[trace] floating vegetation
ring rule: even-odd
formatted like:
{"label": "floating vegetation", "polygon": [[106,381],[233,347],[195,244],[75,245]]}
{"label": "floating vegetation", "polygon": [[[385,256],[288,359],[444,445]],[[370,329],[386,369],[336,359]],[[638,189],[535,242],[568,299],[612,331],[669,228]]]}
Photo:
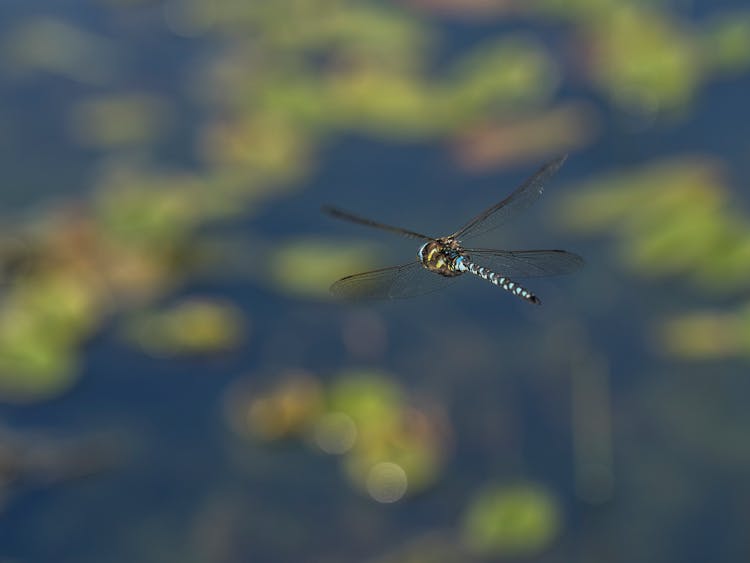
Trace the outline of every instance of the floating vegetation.
{"label": "floating vegetation", "polygon": [[5,64],[13,74],[50,73],[63,76],[82,83],[94,85],[104,85],[110,83],[116,78],[119,58],[117,49],[112,41],[104,37],[79,28],[62,20],[46,17],[42,17],[29,21],[12,29],[5,37],[2,44]]}
{"label": "floating vegetation", "polygon": [[[66,341],[64,354],[38,354],[33,357],[48,358],[45,370],[71,374],[80,344],[115,308],[148,305],[181,282],[190,273],[190,253],[198,227],[251,210],[267,199],[285,194],[312,169],[320,142],[341,131],[358,130],[386,138],[417,137],[426,139],[453,134],[486,115],[506,115],[523,108],[529,111],[546,103],[556,88],[557,69],[544,47],[530,36],[514,36],[492,41],[450,64],[444,78],[430,76],[433,38],[425,24],[394,8],[360,3],[277,2],[272,5],[246,5],[224,0],[206,10],[202,3],[176,0],[169,5],[168,20],[197,38],[202,31],[220,35],[231,47],[222,51],[187,91],[188,99],[206,104],[208,118],[197,131],[195,143],[202,168],[198,172],[166,173],[124,161],[110,161],[95,187],[91,204],[77,205],[78,222],[86,226],[84,263],[95,264],[97,282],[107,288],[107,300],[88,312],[87,330]],[[120,92],[77,101],[70,109],[71,134],[82,143],[115,152],[125,148],[156,149],[174,103],[144,90],[136,94]],[[116,47],[60,21],[38,20],[10,37],[11,53],[32,53],[17,65],[67,75],[86,82],[108,81]],[[297,295],[322,296],[339,263],[342,271],[353,269],[356,249],[335,250],[310,240],[272,253],[274,286]],[[49,254],[47,241],[60,236],[49,222],[39,235],[39,276],[54,275],[58,268],[69,271],[68,260],[81,262],[84,250],[60,257]],[[38,341],[35,346],[42,350],[61,349],[60,345]],[[14,363],[17,378],[24,379],[25,362]],[[50,36],[59,38],[54,51],[44,48]],[[19,48],[38,36],[34,50]]]}
{"label": "floating vegetation", "polygon": [[279,383],[272,389],[262,392],[255,391],[242,383],[237,383],[227,391],[226,406],[226,417],[232,429],[239,435],[252,437],[266,441],[271,441],[305,435],[310,431],[324,411],[324,392],[321,384],[316,377],[306,371],[292,371],[281,375]]}
{"label": "floating vegetation", "polygon": [[275,289],[294,295],[323,298],[330,297],[329,289],[333,279],[352,270],[367,269],[372,268],[371,257],[377,255],[372,245],[362,244],[340,244],[342,242],[308,238],[290,242],[278,247],[269,259],[270,265],[267,274],[269,284]]}
{"label": "floating vegetation", "polygon": [[168,102],[153,95],[141,94],[126,94],[113,97],[86,100],[73,108],[70,120],[71,133],[82,145],[101,148],[114,148],[136,146],[152,142],[163,133],[169,121],[170,108]]}
{"label": "floating vegetation", "polygon": [[[750,220],[729,201],[729,191],[715,162],[704,158],[691,158],[656,162],[636,170],[590,181],[569,198],[563,210],[564,222],[569,229],[583,233],[606,233],[615,235],[623,262],[634,272],[653,278],[669,277],[712,295],[736,296],[745,293],[750,275]],[[664,350],[686,358],[744,356],[750,351],[750,341],[742,336],[747,332],[748,318],[741,310],[723,314],[713,312],[677,315],[657,328]],[[646,200],[650,203],[645,208],[641,203]]]}
{"label": "floating vegetation", "polygon": [[[623,259],[634,271],[650,277],[677,276],[700,289],[710,289],[714,292],[732,293],[746,288],[750,252],[750,222],[728,202],[728,190],[715,163],[705,158],[692,158],[660,161],[618,174],[613,174],[584,183],[579,190],[568,198],[562,212],[566,228],[579,233],[607,233],[615,236]],[[641,205],[648,200],[649,206]]]}
{"label": "floating vegetation", "polygon": [[702,44],[703,58],[707,65],[721,72],[737,73],[746,70],[750,65],[750,13],[744,12],[724,13],[710,21],[708,27],[700,39]]}
{"label": "floating vegetation", "polygon": [[[429,23],[396,7],[360,2],[283,1],[259,4],[222,0],[211,5],[193,0],[172,0],[164,13],[169,26],[198,42],[209,36],[224,45],[192,79],[179,100],[170,100],[144,89],[137,94],[123,90],[83,97],[69,106],[72,135],[84,143],[115,154],[123,148],[142,149],[144,157],[168,140],[169,107],[201,103],[206,113],[192,140],[199,166],[189,172],[154,171],[143,157],[138,166],[114,158],[94,186],[92,203],[76,204],[78,220],[89,232],[77,242],[90,247],[61,256],[48,252],[68,224],[45,219],[35,257],[42,265],[36,276],[81,275],[76,264],[96,264],[98,275],[87,274],[96,286],[107,287],[107,300],[94,299],[74,339],[34,342],[33,362],[2,360],[14,369],[8,380],[25,379],[25,370],[67,380],[74,377],[80,345],[116,308],[150,304],[178,285],[191,273],[190,253],[199,228],[211,222],[251,213],[265,201],[287,195],[313,170],[319,150],[327,140],[342,132],[361,132],[387,139],[446,139],[454,146],[460,162],[474,170],[584,145],[594,140],[592,111],[576,104],[548,109],[567,71],[564,62],[531,34],[512,34],[482,42],[434,68],[439,38]],[[703,27],[685,25],[659,5],[644,6],[639,2],[563,3],[553,0],[536,4],[510,2],[485,12],[501,16],[508,11],[563,21],[568,36],[584,48],[587,76],[617,104],[641,110],[686,107],[712,72],[738,72],[747,67],[748,15],[743,12],[719,14]],[[42,18],[18,26],[4,39],[6,70],[53,73],[89,84],[110,84],[126,68],[117,65],[120,44],[56,19]],[[316,241],[272,252],[274,286],[295,295],[322,296],[326,279],[336,278],[332,265],[352,261],[355,251],[316,253]],[[739,285],[739,264],[748,252],[739,246],[720,265],[721,280]],[[638,259],[667,268],[656,249],[674,234],[661,232],[666,238],[632,249]],[[422,2],[419,9],[446,9],[451,4]],[[332,256],[331,263],[320,264],[323,255]],[[24,305],[8,302],[8,312]]]}
{"label": "floating vegetation", "polygon": [[393,502],[408,492],[412,494],[423,490],[434,483],[442,467],[448,444],[447,425],[434,409],[408,405],[402,389],[386,374],[366,372],[349,372],[330,388],[330,405],[335,412],[343,412],[350,416],[356,426],[358,439],[344,461],[346,472],[352,482],[380,502]]}
{"label": "floating vegetation", "polygon": [[164,357],[214,353],[229,350],[239,345],[246,331],[244,318],[235,306],[210,300],[192,298],[164,310],[138,312],[131,315],[127,320],[123,329],[125,337],[144,351],[155,356]]}
{"label": "floating vegetation", "polygon": [[[329,151],[361,135],[406,149],[444,147],[464,169],[485,174],[491,167],[535,163],[562,152],[584,150],[620,126],[658,128],[659,137],[607,138],[591,162],[625,150],[635,159],[668,138],[676,117],[689,119],[711,83],[750,69],[750,13],[746,7],[695,9],[664,1],[622,0],[274,0],[106,0],[83,7],[55,6],[56,19],[10,9],[0,46],[0,81],[9,101],[0,112],[0,147],[4,162],[23,167],[2,179],[7,202],[0,245],[0,401],[31,402],[58,397],[74,385],[84,366],[84,346],[109,322],[144,353],[159,356],[209,354],[239,347],[251,325],[232,303],[207,299],[174,300],[208,256],[218,276],[242,269],[243,279],[272,289],[271,303],[249,303],[261,374],[279,349],[285,354],[309,325],[289,326],[319,304],[336,276],[373,267],[374,247],[304,236],[284,240],[258,235],[253,217],[304,189]],[[343,318],[332,340],[357,361],[383,363],[429,380],[433,394],[455,392],[469,429],[447,491],[437,489],[451,454],[453,425],[444,414],[450,397],[422,400],[393,376],[378,370],[346,370],[331,380],[303,371],[281,374],[270,383],[244,381],[227,391],[226,418],[250,462],[235,474],[222,465],[221,439],[195,449],[201,427],[184,424],[157,447],[179,447],[187,427],[190,448],[149,458],[169,465],[164,498],[135,529],[115,538],[102,535],[107,552],[99,556],[87,542],[84,558],[101,559],[114,550],[129,559],[170,558],[222,561],[311,557],[324,561],[362,559],[387,536],[407,543],[378,561],[459,561],[533,558],[554,546],[564,524],[560,499],[537,484],[499,483],[477,493],[461,519],[462,492],[476,488],[464,463],[483,463],[494,479],[514,473],[544,427],[572,420],[576,498],[593,504],[622,498],[613,520],[649,557],[623,556],[632,560],[674,558],[675,520],[697,521],[695,506],[715,507],[712,495],[741,489],[744,483],[705,478],[714,457],[737,466],[719,476],[746,475],[743,370],[729,386],[713,386],[681,369],[654,394],[645,430],[628,410],[641,396],[610,403],[609,375],[619,400],[621,370],[650,371],[636,356],[606,358],[607,370],[579,370],[569,389],[548,368],[548,356],[517,360],[513,344],[530,345],[522,329],[501,343],[497,324],[487,332],[462,316],[474,305],[455,313],[456,326],[436,334],[442,305],[415,319],[430,339],[401,342],[402,329],[389,331],[387,314],[327,308]],[[747,282],[750,273],[750,222],[729,193],[719,159],[690,155],[609,172],[574,190],[563,210],[567,230],[589,238],[611,236],[624,287],[635,277],[669,281],[669,294],[644,293],[654,325],[644,332],[656,349],[686,360],[747,359],[750,348]],[[0,496],[39,466],[44,477],[67,479],[66,471],[44,473],[44,459],[7,447],[0,432],[0,450],[7,473],[0,476]],[[318,471],[299,470],[300,443],[326,455],[308,456],[306,462],[336,465],[354,490],[389,508],[332,494]],[[564,550],[572,544],[588,559],[607,559],[597,551],[602,531],[585,522],[551,559],[572,559]],[[543,378],[508,377],[497,396],[486,389],[498,353],[514,356],[502,366],[533,365]],[[30,529],[29,537],[67,539],[82,504],[62,508],[48,530]],[[428,505],[445,529],[419,542],[403,523]],[[250,244],[227,265],[215,261],[239,228]],[[590,287],[579,304],[594,309],[606,293],[614,304],[617,287]],[[24,215],[8,217],[16,201],[27,202],[44,185],[48,199]],[[326,502],[280,503],[293,487]],[[590,347],[607,356],[607,331],[616,328],[610,320]],[[743,139],[727,136],[722,159],[736,158]],[[743,516],[742,496],[728,494],[726,515]],[[118,495],[111,506],[143,515],[142,499],[123,503]],[[184,538],[189,522],[200,522],[181,553],[169,536]],[[545,417],[518,406],[540,393]],[[537,338],[531,343],[567,350],[565,337]],[[255,320],[276,305],[298,316]],[[553,409],[571,391],[574,415]],[[741,534],[727,526],[721,541],[741,543]],[[398,503],[432,489],[441,497]],[[183,478],[207,481],[185,494]],[[735,410],[726,409],[726,389],[738,400]],[[178,525],[163,516],[179,504]],[[704,303],[685,307],[683,293]],[[131,489],[153,490],[152,481]]]}
{"label": "floating vegetation", "polygon": [[478,171],[519,162],[535,163],[540,153],[545,152],[549,158],[588,145],[596,135],[598,126],[598,117],[594,108],[586,104],[578,103],[559,106],[549,110],[537,111],[532,115],[510,118],[506,120],[483,121],[458,136],[454,144],[454,151],[458,162],[467,170]]}
{"label": "floating vegetation", "polygon": [[347,371],[332,383],[324,385],[311,375],[303,372],[293,372],[283,377],[281,382],[268,391],[256,392],[238,387],[230,388],[227,397],[227,416],[233,429],[241,435],[248,435],[268,441],[294,437],[303,438],[326,453],[341,456],[347,477],[358,488],[379,502],[388,503],[397,501],[405,495],[417,493],[434,484],[441,471],[450,446],[450,431],[447,423],[435,406],[419,407],[409,403],[403,389],[388,375],[374,371]]}
{"label": "floating vegetation", "polygon": [[707,311],[674,315],[659,325],[657,334],[665,352],[689,360],[704,360],[734,358],[746,360],[750,358],[750,306],[744,305],[738,310],[728,312]]}
{"label": "floating vegetation", "polygon": [[468,507],[464,518],[463,537],[467,549],[475,554],[487,557],[509,557],[532,556],[548,548],[559,532],[561,521],[560,510],[554,498],[538,486],[526,485],[515,486],[494,486],[482,491]]}
{"label": "floating vegetation", "polygon": [[592,20],[590,25],[584,26],[581,33],[587,54],[588,69],[594,82],[598,84],[616,104],[627,110],[649,114],[672,113],[676,110],[684,111],[694,101],[699,87],[713,74],[746,69],[750,61],[745,55],[737,55],[750,49],[750,20],[745,12],[730,27],[725,20],[717,19],[707,24],[704,31],[676,18],[668,12],[636,2],[611,2],[611,9]]}
{"label": "floating vegetation", "polygon": [[618,7],[608,18],[597,20],[598,25],[584,30],[588,54],[588,69],[594,82],[598,84],[616,104],[633,111],[652,113],[674,108],[681,109],[690,102],[702,77],[702,70],[698,48],[690,34],[685,32],[675,20],[660,12],[629,5]]}
{"label": "floating vegetation", "polygon": [[10,288],[0,311],[0,392],[6,400],[25,402],[53,396],[62,392],[74,381],[77,370],[77,359],[73,351],[89,332],[96,321],[96,311],[102,306],[103,288],[94,284],[82,285],[86,282],[72,272],[67,275],[48,275],[25,279],[23,283]]}
{"label": "floating vegetation", "polygon": [[682,19],[662,1],[644,2],[637,0],[601,0],[593,2],[588,0],[544,0],[536,2],[517,0],[488,1],[484,0],[463,1],[457,0],[408,0],[409,4],[426,11],[449,13],[456,17],[471,15],[482,18],[524,14],[529,17],[559,20],[569,25],[573,44],[577,45],[589,78],[613,103],[626,111],[649,115],[668,114],[686,110],[694,100],[700,87],[714,75],[746,70],[750,65],[750,14],[745,10],[721,13],[703,23],[696,24]]}

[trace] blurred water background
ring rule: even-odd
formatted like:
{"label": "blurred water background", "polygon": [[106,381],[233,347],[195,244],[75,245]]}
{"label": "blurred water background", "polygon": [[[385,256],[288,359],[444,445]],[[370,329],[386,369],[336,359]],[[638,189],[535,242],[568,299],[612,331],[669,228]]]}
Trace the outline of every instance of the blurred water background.
{"label": "blurred water background", "polygon": [[[479,561],[742,562],[750,559],[750,300],[750,8],[742,0],[66,0],[3,0],[0,7],[0,544],[0,561],[359,562],[438,563]],[[462,279],[446,292],[398,302],[347,306],[330,299],[328,285],[342,275],[414,259],[416,243],[331,220],[318,211],[326,202],[415,230],[443,236],[503,197],[543,162],[565,152],[571,157],[532,210],[486,242],[500,248],[564,248],[584,255],[588,265],[577,275],[528,283],[544,303],[535,308],[477,279]]]}

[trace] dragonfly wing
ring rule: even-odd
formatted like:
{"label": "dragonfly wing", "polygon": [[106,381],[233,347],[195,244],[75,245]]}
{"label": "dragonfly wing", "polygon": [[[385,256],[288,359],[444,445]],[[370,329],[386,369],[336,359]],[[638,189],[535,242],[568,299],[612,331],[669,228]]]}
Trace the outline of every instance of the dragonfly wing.
{"label": "dragonfly wing", "polygon": [[488,232],[500,226],[513,217],[519,214],[533,204],[540,196],[546,183],[559,169],[566,160],[567,154],[549,162],[541,167],[536,173],[529,178],[512,193],[502,201],[486,210],[471,220],[451,237],[460,240],[472,238]]}
{"label": "dragonfly wing", "polygon": [[338,297],[352,301],[407,298],[433,292],[448,286],[457,277],[445,277],[425,269],[420,262],[413,262],[404,265],[390,267],[348,276],[337,281],[331,287],[331,292]]}
{"label": "dragonfly wing", "polygon": [[510,251],[483,249],[467,249],[466,253],[478,264],[489,268],[501,275],[509,277],[524,278],[553,276],[571,273],[581,268],[584,263],[584,259],[575,254],[561,250],[538,250]]}
{"label": "dragonfly wing", "polygon": [[323,206],[322,211],[332,217],[352,222],[354,223],[387,231],[407,237],[423,240],[433,240],[431,237],[406,229],[374,221],[331,206]]}

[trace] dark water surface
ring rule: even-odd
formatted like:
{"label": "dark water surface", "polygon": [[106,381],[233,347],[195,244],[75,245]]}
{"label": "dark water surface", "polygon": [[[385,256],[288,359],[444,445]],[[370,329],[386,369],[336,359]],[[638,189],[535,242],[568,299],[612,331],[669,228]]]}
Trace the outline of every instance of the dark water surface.
{"label": "dark water surface", "polygon": [[[586,103],[599,131],[581,147],[562,132],[559,144],[510,136],[532,148],[481,170],[462,165],[453,151],[464,128],[419,135],[338,124],[311,136],[310,166],[237,212],[200,225],[187,239],[192,250],[211,242],[230,250],[196,272],[187,268],[147,299],[118,300],[71,349],[78,364],[66,389],[36,398],[1,397],[0,422],[15,439],[0,439],[0,537],[0,560],[17,561],[603,561],[745,562],[750,509],[747,338],[725,353],[694,355],[672,351],[661,337],[665,323],[687,313],[724,315],[693,339],[705,343],[720,330],[726,342],[747,326],[747,282],[720,258],[734,256],[733,239],[750,238],[750,228],[716,236],[726,216],[746,226],[750,144],[747,66],[719,76],[708,75],[685,105],[648,114],[618,105],[586,73],[584,61],[596,51],[569,23],[532,17],[467,19],[412,10],[440,40],[432,61],[435,76],[481,43],[521,31],[535,36],[562,69],[559,87],[538,107],[506,110],[501,120],[520,121],[567,102]],[[161,2],[5,2],[0,11],[2,34],[8,37],[36,18],[53,18],[106,39],[120,60],[111,77],[86,81],[86,68],[57,72],[15,62],[8,47],[0,76],[0,198],[13,229],[42,222],[55,209],[75,209],[96,198],[107,170],[118,167],[232,174],[238,170],[196,155],[205,123],[225,115],[236,125],[242,110],[212,100],[213,88],[198,76],[252,33],[229,25],[195,37],[178,37],[165,22]],[[328,203],[420,232],[443,236],[506,195],[552,153],[569,151],[571,157],[534,208],[486,242],[501,248],[563,248],[585,256],[585,270],[566,278],[527,280],[544,305],[536,309],[477,279],[462,279],[445,292],[400,302],[359,305],[336,304],[319,293],[296,293],[270,272],[275,257],[301,241],[367,245],[373,268],[415,260],[416,243],[325,218],[318,209]],[[275,438],[258,439],[252,427],[244,435],[229,423],[235,398],[248,404],[282,387],[294,370],[307,372],[322,390],[324,410],[374,413],[373,398],[394,386],[405,398],[404,429],[373,438],[372,452],[324,455],[307,432],[291,425]],[[637,221],[660,194],[659,183],[637,201],[620,205],[612,172],[630,173],[678,156],[685,172],[706,155],[718,164],[730,210],[710,224],[693,218],[703,192],[686,192],[664,211],[664,231],[643,243],[658,258],[632,260]],[[122,336],[133,313],[171,308],[195,297],[226,305],[243,319],[247,329],[228,350],[155,352]],[[70,113],[83,100],[144,91],[167,103],[169,118],[161,131],[121,143],[82,142]],[[389,461],[393,448],[412,453],[409,439],[443,453],[406,473],[413,489],[395,503],[377,502],[358,479],[359,462]],[[667,21],[701,22],[730,9],[750,17],[742,2],[659,3]],[[654,266],[672,245],[696,244],[715,235],[719,241],[695,267],[669,276]],[[65,446],[90,439],[100,448],[83,452],[84,478],[56,468],[44,451],[74,452]],[[509,496],[472,525],[469,508],[494,490]],[[593,186],[610,195],[571,215],[577,196]],[[366,387],[337,403],[341,382],[350,378]],[[467,540],[476,529],[487,529],[489,546]],[[252,139],[277,134],[257,127],[245,142],[258,154]],[[580,228],[599,213],[611,219],[598,228]],[[391,420],[382,414],[366,423],[381,431]],[[699,281],[738,279],[732,289]],[[270,413],[260,422],[278,425],[285,415]],[[366,370],[377,384],[362,384],[356,370]],[[253,58],[238,74],[253,77]],[[205,187],[231,200],[216,182]],[[300,279],[317,275],[300,265]],[[248,99],[257,83],[248,78]]]}

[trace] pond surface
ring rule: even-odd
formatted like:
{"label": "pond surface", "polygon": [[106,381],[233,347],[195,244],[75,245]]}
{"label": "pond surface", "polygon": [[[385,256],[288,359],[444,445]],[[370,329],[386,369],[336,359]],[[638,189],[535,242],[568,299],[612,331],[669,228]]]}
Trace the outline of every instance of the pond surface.
{"label": "pond surface", "polygon": [[[129,0],[6,2],[0,9],[0,201],[5,221],[0,234],[0,560],[16,561],[419,562],[498,561],[745,561],[750,517],[748,370],[750,227],[747,187],[750,163],[750,12],[743,2],[475,2],[412,0],[385,2]],[[327,287],[343,275],[413,261],[421,242],[331,219],[319,211],[326,204],[433,236],[445,235],[505,196],[546,161],[566,152],[570,156],[536,205],[476,246],[507,249],[561,248],[584,256],[585,267],[571,276],[520,280],[543,301],[537,308],[467,273],[445,290],[413,299],[349,304],[332,300]]]}

